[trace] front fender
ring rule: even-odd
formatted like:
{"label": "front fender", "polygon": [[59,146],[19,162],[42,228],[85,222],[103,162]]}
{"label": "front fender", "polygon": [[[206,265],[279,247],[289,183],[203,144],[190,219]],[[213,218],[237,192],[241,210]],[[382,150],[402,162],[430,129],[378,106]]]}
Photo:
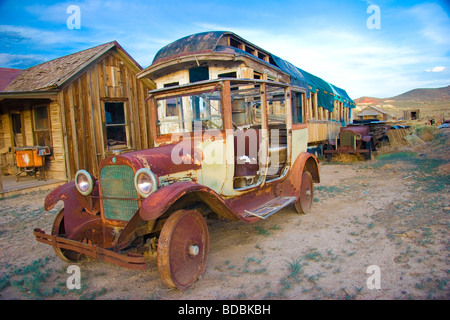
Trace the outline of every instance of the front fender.
{"label": "front fender", "polygon": [[[94,182],[94,186],[90,196],[81,195],[75,187],[75,182],[72,181],[60,186],[48,194],[44,201],[44,206],[47,211],[53,208],[58,201],[63,201],[64,205],[64,222],[65,236],[69,239],[80,241],[83,234],[82,230],[89,230],[97,228],[101,225],[101,217],[97,214],[100,212],[100,208],[98,196],[98,186],[97,182]],[[102,242],[96,241],[97,244]]]}
{"label": "front fender", "polygon": [[142,219],[147,221],[156,219],[166,212],[177,200],[190,193],[195,193],[199,198],[216,212],[222,216],[230,220],[238,220],[239,218],[234,212],[215,191],[203,185],[193,182],[178,182],[162,187],[153,193],[142,202],[139,212]]}
{"label": "front fender", "polygon": [[310,172],[312,179],[314,183],[319,183],[320,179],[318,161],[314,155],[307,152],[302,152],[296,159],[293,164],[289,178],[285,182],[283,187],[290,190],[292,195],[299,199],[300,195],[300,191],[302,183],[303,172],[307,171]]}
{"label": "front fender", "polygon": [[94,182],[94,186],[91,195],[94,197],[88,196],[84,196],[80,194],[76,188],[74,180],[65,184],[60,186],[48,194],[44,201],[44,207],[46,211],[50,210],[61,200],[63,201],[66,213],[69,211],[79,211],[84,210],[91,214],[95,214],[100,211],[98,201],[93,199],[93,197],[98,198],[98,185],[97,181]]}
{"label": "front fender", "polygon": [[46,211],[50,210],[54,207],[56,203],[60,201],[60,200],[65,201],[70,198],[70,195],[77,191],[76,190],[76,189],[74,181],[73,181],[66,183],[58,187],[49,193],[46,197],[44,201],[44,207]]}
{"label": "front fender", "polygon": [[[314,183],[320,183],[320,177],[318,160],[317,159],[314,155],[307,152],[302,152],[297,158],[295,162],[294,163],[293,170],[297,169],[300,173],[305,171],[309,171],[311,173],[312,177]],[[297,176],[302,176],[298,174],[297,174]]]}

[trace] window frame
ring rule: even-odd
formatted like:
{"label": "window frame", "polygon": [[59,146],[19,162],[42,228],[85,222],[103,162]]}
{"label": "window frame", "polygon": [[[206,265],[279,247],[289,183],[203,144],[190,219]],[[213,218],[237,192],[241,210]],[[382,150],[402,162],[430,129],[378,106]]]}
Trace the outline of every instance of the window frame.
{"label": "window frame", "polygon": [[[195,112],[192,108],[196,108],[193,103],[192,97],[196,97],[202,94],[212,94],[212,90],[208,87],[206,88],[200,88],[196,90],[189,91],[179,94],[158,97],[154,99],[155,111],[155,120],[156,122],[160,121],[159,116],[159,107],[158,102],[162,100],[166,100],[166,104],[163,108],[164,117],[168,116],[167,112],[168,106],[167,101],[173,99],[181,99],[176,101],[177,108],[181,106],[181,114],[176,114],[181,120],[179,123],[197,122],[196,121],[202,122],[202,119],[193,119],[185,120],[184,108],[190,108],[189,114],[194,114]],[[155,133],[157,138],[167,137],[173,134],[178,135],[183,134],[193,134],[195,131],[183,131],[187,129],[180,127],[179,131],[175,132],[165,133],[160,133],[160,129],[157,125]],[[216,101],[219,101],[220,114],[220,118],[222,121],[222,127],[216,129],[224,133],[224,112],[222,102],[222,90],[216,86],[213,89],[214,93],[216,90],[219,94],[219,99]]]}
{"label": "window frame", "polygon": [[[40,104],[38,105],[32,106],[31,110],[32,116],[32,120],[33,140],[33,144],[36,145],[38,144],[38,139],[36,135],[37,133],[44,132],[48,132],[49,139],[50,145],[46,145],[51,149],[53,148],[53,144],[51,130],[51,121],[50,116],[49,105],[47,104]],[[44,108],[46,109],[47,121],[47,128],[45,129],[38,129],[36,126],[36,112],[35,114],[37,108]]]}
{"label": "window frame", "polygon": [[[132,141],[131,137],[131,133],[128,112],[128,100],[113,100],[108,99],[102,101],[103,103],[102,114],[104,126],[103,128],[104,142],[106,151],[110,151],[124,149],[132,149],[131,141]],[[115,104],[123,104],[124,119],[125,123],[121,124],[107,124],[106,117],[106,107],[108,103]],[[107,128],[113,126],[123,126],[125,129],[125,144],[111,145],[108,144],[108,135]]]}
{"label": "window frame", "polygon": [[[24,122],[23,111],[10,111],[9,113],[10,123],[11,141],[11,145],[15,148],[24,146],[25,140]],[[18,123],[20,126],[20,132],[15,132],[14,130],[16,126],[15,127],[15,122],[16,122],[13,117],[18,116]],[[21,136],[22,140],[22,144],[20,146],[19,144],[17,140],[16,142],[16,134]]]}
{"label": "window frame", "polygon": [[[291,102],[292,124],[293,126],[298,125],[300,125],[306,123],[306,112],[305,108],[306,102],[306,93],[301,91],[293,90],[291,92]],[[301,105],[298,105],[293,102],[298,101],[299,101]],[[300,116],[301,120],[302,121],[299,121],[298,116]]]}

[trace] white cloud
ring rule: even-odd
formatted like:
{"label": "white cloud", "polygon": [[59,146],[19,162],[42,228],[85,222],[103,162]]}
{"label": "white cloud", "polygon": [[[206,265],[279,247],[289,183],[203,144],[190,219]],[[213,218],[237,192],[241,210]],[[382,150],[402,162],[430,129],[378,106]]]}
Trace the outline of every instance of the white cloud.
{"label": "white cloud", "polygon": [[23,26],[0,25],[0,35],[13,35],[17,39],[41,46],[59,44],[63,43],[84,42],[86,39],[80,36],[76,36],[75,32],[71,32],[70,30],[64,28],[57,31],[46,30],[38,28]]}
{"label": "white cloud", "polygon": [[447,68],[443,66],[437,66],[435,67],[434,67],[430,69],[424,70],[427,72],[441,72],[445,70]]}
{"label": "white cloud", "polygon": [[419,31],[421,35],[433,42],[439,45],[450,45],[450,37],[448,36],[450,33],[450,19],[446,12],[443,9],[443,8],[436,3],[425,3],[416,6],[409,10],[409,11],[418,23],[416,27],[421,28]]}
{"label": "white cloud", "polygon": [[[346,90],[352,98],[368,95],[382,98],[396,95],[415,88],[425,86],[424,80],[418,76],[426,67],[422,65],[424,61],[438,64],[442,62],[437,59],[435,52],[430,53],[427,48],[412,42],[397,43],[389,37],[377,37],[369,38],[363,31],[351,30],[344,28],[338,31],[333,28],[323,28],[312,31],[305,27],[302,33],[277,33],[258,28],[252,29],[239,26],[232,27],[205,23],[197,23],[197,26],[206,30],[230,30],[268,51],[302,69],[322,78],[327,81]],[[434,67],[432,72],[443,71],[441,67]]]}
{"label": "white cloud", "polygon": [[30,65],[35,65],[46,61],[47,59],[48,58],[33,54],[27,55],[14,54],[0,53],[0,64],[2,67],[13,68],[18,68],[20,69],[28,67]]}
{"label": "white cloud", "polygon": [[[203,13],[204,7],[199,5],[196,11],[189,6],[190,14],[180,14],[181,4],[147,1],[128,2],[119,0],[102,1],[98,0],[88,1],[82,0],[75,2],[81,7],[81,31],[67,30],[66,23],[68,2],[58,2],[52,5],[33,5],[24,7],[41,22],[32,26],[0,26],[0,36],[6,44],[22,43],[41,53],[44,47],[61,52],[63,48],[69,53],[116,39],[132,57],[144,67],[150,65],[157,51],[166,44],[193,33],[210,30],[229,30],[287,61],[344,89],[354,98],[364,95],[384,97],[392,96],[417,87],[424,87],[426,81],[445,81],[450,61],[448,50],[450,43],[450,19],[438,4],[431,2],[388,10],[391,6],[382,7],[384,23],[380,32],[368,32],[364,20],[366,16],[364,2],[372,5],[372,0],[364,0],[359,21],[333,19],[327,22],[327,15],[304,16],[288,23],[282,20],[270,23],[261,23],[263,17],[257,17],[258,24],[252,20],[256,16],[249,14],[247,20],[242,21],[232,17],[217,19]],[[25,59],[26,51],[22,51],[17,57],[14,61]],[[0,56],[0,62],[6,63],[12,56]],[[202,19],[196,18],[197,10]]]}

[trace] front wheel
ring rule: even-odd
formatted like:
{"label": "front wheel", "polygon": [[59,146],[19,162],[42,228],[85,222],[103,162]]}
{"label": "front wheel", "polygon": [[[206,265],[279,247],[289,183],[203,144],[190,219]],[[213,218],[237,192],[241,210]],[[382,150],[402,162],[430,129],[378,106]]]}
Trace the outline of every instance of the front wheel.
{"label": "front wheel", "polygon": [[[61,260],[72,263],[80,261],[84,256],[77,252],[70,250],[57,247],[53,247],[56,254]],[[51,234],[60,237],[65,237],[64,216],[64,208],[58,214],[55,219],[53,225]]]}
{"label": "front wheel", "polygon": [[192,210],[179,210],[170,215],[162,228],[158,242],[157,255],[157,263],[161,278],[166,285],[184,290],[200,277],[206,270],[206,265],[209,248],[209,234],[205,219],[198,211]]}
{"label": "front wheel", "polygon": [[295,207],[298,213],[305,214],[310,212],[312,206],[313,198],[313,181],[311,173],[307,171],[303,171],[302,175],[299,198],[295,201]]}

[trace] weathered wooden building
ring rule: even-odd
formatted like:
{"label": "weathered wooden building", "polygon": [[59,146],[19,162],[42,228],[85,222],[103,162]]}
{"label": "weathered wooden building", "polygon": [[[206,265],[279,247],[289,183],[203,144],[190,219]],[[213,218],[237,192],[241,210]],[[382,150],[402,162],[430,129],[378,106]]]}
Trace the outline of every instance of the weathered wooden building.
{"label": "weathered wooden building", "polygon": [[373,119],[371,120],[385,121],[389,119],[390,115],[386,112],[382,110],[372,106],[367,106],[359,112],[356,116],[358,120],[368,120]]}
{"label": "weathered wooden building", "polygon": [[51,154],[45,157],[45,166],[46,176],[62,179],[73,179],[78,169],[85,169],[97,176],[98,163],[104,158],[119,149],[123,152],[151,147],[148,105],[146,101],[148,91],[156,87],[150,79],[137,79],[136,74],[143,69],[117,42],[114,41],[46,62],[21,71],[14,75],[0,93],[0,149],[2,168],[2,173],[13,173],[15,165],[15,152],[17,148],[28,146],[50,146]]}
{"label": "weathered wooden building", "polygon": [[403,113],[403,120],[419,120],[420,118],[420,109],[411,109],[409,110],[404,110]]}

